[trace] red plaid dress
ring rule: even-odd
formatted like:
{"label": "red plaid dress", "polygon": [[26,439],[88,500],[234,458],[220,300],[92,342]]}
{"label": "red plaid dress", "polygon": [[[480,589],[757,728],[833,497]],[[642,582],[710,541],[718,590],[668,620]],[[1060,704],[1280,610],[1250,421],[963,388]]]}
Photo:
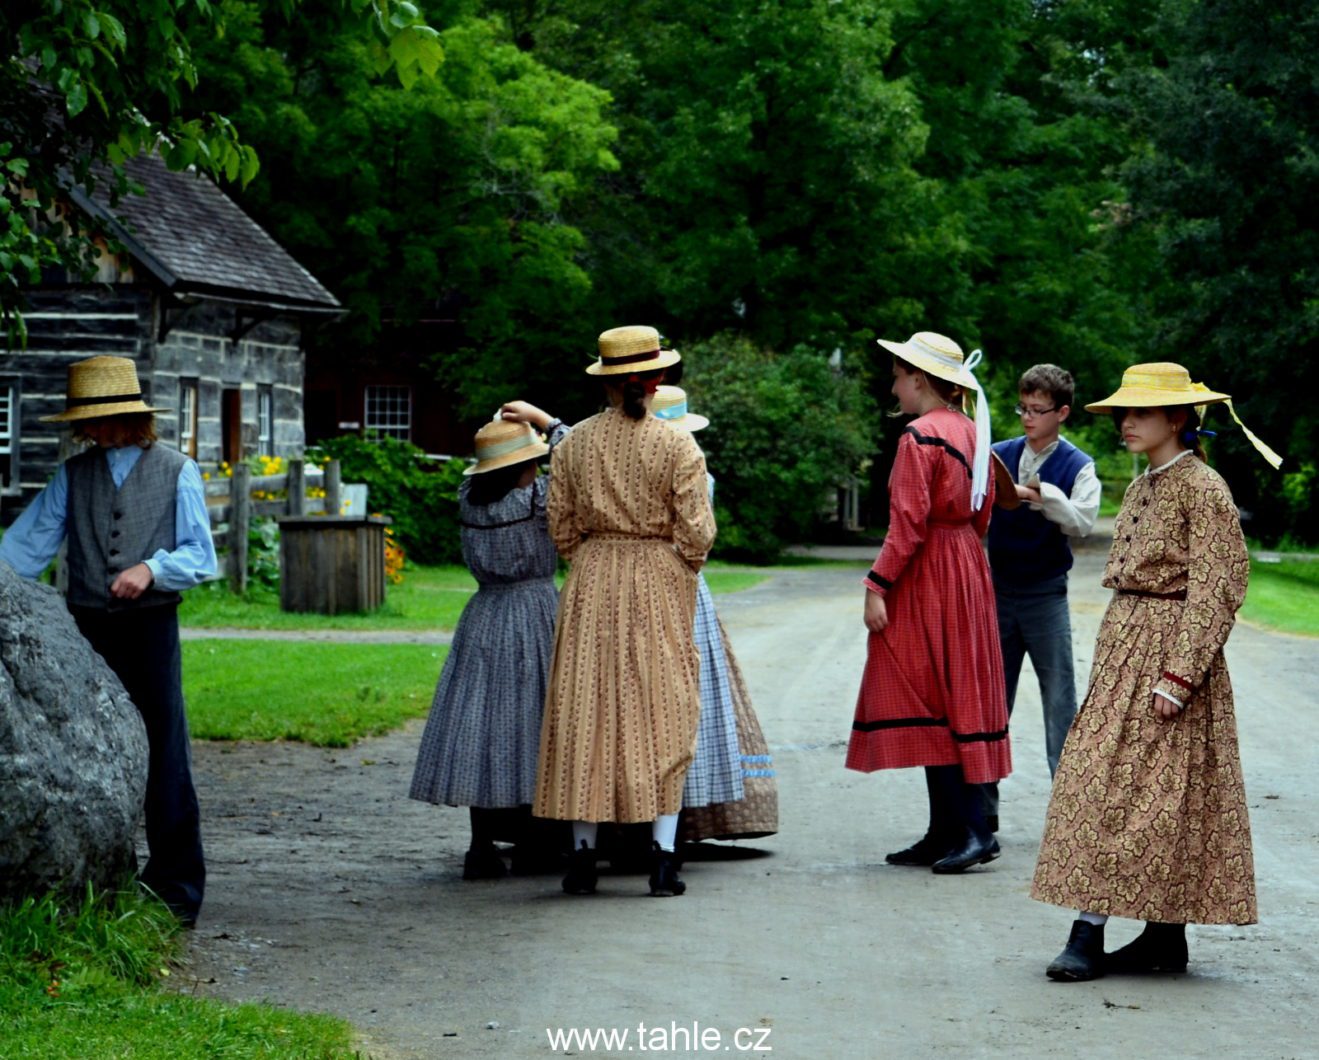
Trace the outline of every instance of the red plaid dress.
{"label": "red plaid dress", "polygon": [[975,442],[973,422],[962,414],[942,407],[914,420],[901,436],[890,480],[890,524],[884,545],[865,581],[866,587],[885,596],[889,623],[883,633],[869,635],[868,650],[846,761],[847,767],[865,772],[888,768],[961,764],[967,783],[996,782],[1011,772],[1005,688],[991,577],[980,541],[987,529],[993,502],[993,485],[979,513],[970,508],[970,468]]}

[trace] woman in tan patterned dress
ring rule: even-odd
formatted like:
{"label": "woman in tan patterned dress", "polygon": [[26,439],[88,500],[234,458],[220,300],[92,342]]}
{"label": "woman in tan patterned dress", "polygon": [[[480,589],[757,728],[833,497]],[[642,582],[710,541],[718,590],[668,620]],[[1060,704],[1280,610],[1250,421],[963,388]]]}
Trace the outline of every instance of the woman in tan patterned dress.
{"label": "woman in tan patterned dress", "polygon": [[[1087,410],[1112,415],[1130,452],[1146,453],[1150,468],[1126,490],[1103,580],[1115,592],[1100,627],[1087,694],[1068,735],[1054,784],[1032,890],[1034,899],[1080,910],[1065,949],[1046,971],[1058,981],[1088,980],[1107,973],[1184,972],[1187,966],[1186,923],[1253,924],[1257,918],[1251,839],[1238,749],[1232,688],[1222,653],[1247,587],[1248,559],[1237,510],[1225,481],[1205,463],[1198,442],[1198,407],[1230,400],[1195,383],[1181,365],[1158,363],[1128,368],[1118,392]],[[1145,920],[1138,939],[1105,957],[1102,930],[1109,915]]]}
{"label": "woman in tan patterned dress", "polygon": [[683,894],[673,854],[685,775],[693,756],[699,712],[698,658],[693,637],[697,576],[715,536],[714,517],[708,500],[704,457],[690,433],[674,430],[648,414],[648,405],[667,368],[681,360],[675,351],[662,350],[654,328],[630,327],[606,330],[599,338],[600,360],[587,371],[602,378],[611,407],[577,425],[555,451],[548,505],[551,538],[572,567],[562,591],[542,732],[534,814],[574,822],[574,861],[562,884],[566,893],[591,894],[596,888],[595,835],[598,822],[653,822],[652,895]]}

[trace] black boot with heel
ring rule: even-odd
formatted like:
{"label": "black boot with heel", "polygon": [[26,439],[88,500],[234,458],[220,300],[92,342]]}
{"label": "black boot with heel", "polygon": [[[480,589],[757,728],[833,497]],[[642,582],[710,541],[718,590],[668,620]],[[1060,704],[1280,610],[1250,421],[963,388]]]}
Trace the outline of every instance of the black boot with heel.
{"label": "black boot with heel", "polygon": [[1105,957],[1105,971],[1110,974],[1156,974],[1161,973],[1178,974],[1187,972],[1188,950],[1185,933],[1185,925],[1153,922],[1147,922],[1142,932],[1136,939]]}
{"label": "black boot with heel", "polygon": [[664,850],[655,842],[652,852],[652,869],[649,879],[650,895],[658,897],[679,896],[685,892],[686,885],[677,874],[678,862],[674,852]]}
{"label": "black boot with heel", "polygon": [[1104,959],[1103,946],[1104,926],[1078,919],[1073,923],[1068,941],[1063,951],[1046,969],[1047,976],[1053,980],[1063,982],[1087,981],[1104,976]]}
{"label": "black boot with heel", "polygon": [[596,850],[588,846],[583,838],[579,848],[572,852],[569,869],[562,882],[562,889],[566,894],[577,895],[588,895],[596,893],[598,881],[598,872],[596,860]]}

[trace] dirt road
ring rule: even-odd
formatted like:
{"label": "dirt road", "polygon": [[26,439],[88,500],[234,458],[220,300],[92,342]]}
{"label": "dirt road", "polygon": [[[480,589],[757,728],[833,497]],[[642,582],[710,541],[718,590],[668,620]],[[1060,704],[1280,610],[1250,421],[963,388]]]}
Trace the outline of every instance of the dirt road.
{"label": "dirt road", "polygon": [[[841,764],[864,653],[859,577],[869,563],[854,571],[785,568],[754,589],[718,600],[775,756],[780,788],[782,832],[727,860],[689,862],[685,898],[649,900],[643,877],[605,877],[596,898],[565,898],[553,876],[467,884],[457,878],[467,837],[466,811],[416,804],[405,798],[421,725],[339,752],[288,745],[195,745],[210,875],[206,907],[192,945],[199,993],[342,1014],[363,1031],[363,1049],[374,1057],[508,1057],[745,1054],[782,1057],[1166,1057],[1313,1057],[1319,958],[1319,807],[1312,773],[1319,736],[1319,642],[1237,627],[1229,646],[1255,845],[1262,924],[1247,928],[1191,928],[1191,975],[1155,981],[1111,978],[1087,984],[1051,984],[1042,973],[1065,939],[1072,915],[1026,897],[1049,789],[1038,698],[1027,672],[1012,726],[1017,773],[1003,785],[1002,859],[960,878],[886,866],[882,855],[917,838],[924,824],[924,786],[918,770],[851,774]],[[1071,582],[1078,670],[1084,676],[1106,593],[1099,587],[1103,544],[1081,553]],[[626,1029],[630,1037],[612,1047],[551,1046],[547,1030]],[[1125,942],[1139,926],[1112,920],[1109,944]]]}

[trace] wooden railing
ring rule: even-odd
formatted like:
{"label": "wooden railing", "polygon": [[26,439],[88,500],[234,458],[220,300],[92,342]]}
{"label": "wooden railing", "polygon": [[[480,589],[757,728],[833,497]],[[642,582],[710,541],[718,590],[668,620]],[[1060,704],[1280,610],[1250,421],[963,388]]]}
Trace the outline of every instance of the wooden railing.
{"label": "wooden railing", "polygon": [[[236,464],[230,477],[214,478],[205,483],[206,500],[216,549],[227,548],[226,575],[234,592],[244,592],[247,587],[248,541],[251,520],[256,517],[286,515],[297,516],[328,512],[338,514],[341,504],[340,464],[332,459],[322,469],[299,460],[290,460],[286,474],[254,477],[248,464]],[[323,487],[324,497],[308,497],[307,490]],[[277,499],[266,499],[270,495],[283,492],[287,496]]]}

